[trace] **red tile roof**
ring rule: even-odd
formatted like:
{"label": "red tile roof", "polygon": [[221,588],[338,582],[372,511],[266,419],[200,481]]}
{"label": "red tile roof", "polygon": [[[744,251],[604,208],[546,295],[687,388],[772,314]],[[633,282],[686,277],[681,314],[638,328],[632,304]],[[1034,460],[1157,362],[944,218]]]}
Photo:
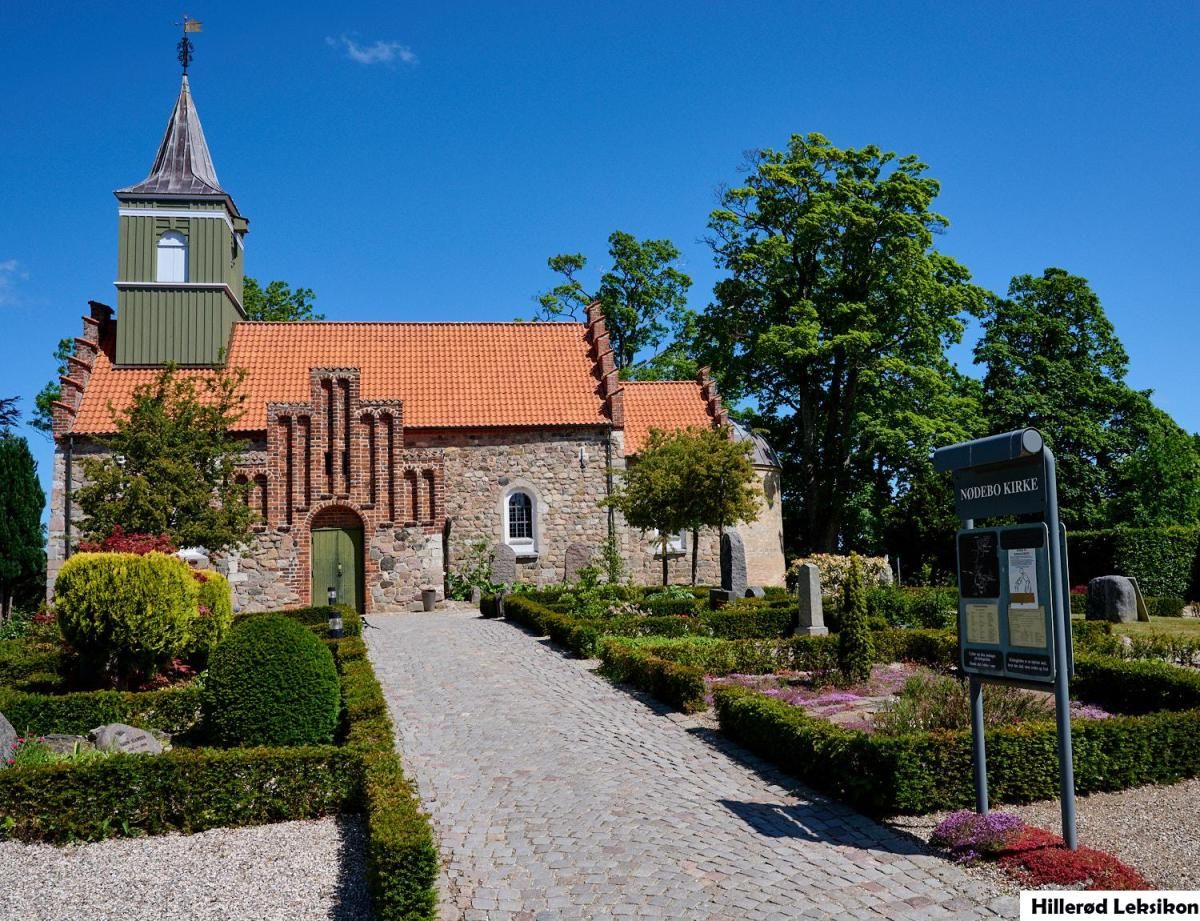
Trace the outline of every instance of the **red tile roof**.
{"label": "red tile roof", "polygon": [[647,441],[650,429],[674,430],[691,426],[703,427],[712,426],[714,421],[702,392],[702,387],[697,381],[648,382],[626,381],[624,385],[625,451],[629,455],[638,453]]}
{"label": "red tile roof", "polygon": [[[309,368],[360,368],[360,394],[363,399],[403,399],[405,427],[416,428],[575,425],[607,424],[583,325],[562,323],[363,323],[321,322],[275,323],[245,322],[236,324],[230,341],[228,365],[247,369],[247,410],[236,431],[265,430],[267,402],[304,402],[310,398]],[[117,369],[103,352],[98,357],[72,429],[76,433],[95,434],[113,431],[109,402],[119,409],[128,404],[135,388],[154,379],[158,369]],[[204,371],[182,371],[200,376]]]}

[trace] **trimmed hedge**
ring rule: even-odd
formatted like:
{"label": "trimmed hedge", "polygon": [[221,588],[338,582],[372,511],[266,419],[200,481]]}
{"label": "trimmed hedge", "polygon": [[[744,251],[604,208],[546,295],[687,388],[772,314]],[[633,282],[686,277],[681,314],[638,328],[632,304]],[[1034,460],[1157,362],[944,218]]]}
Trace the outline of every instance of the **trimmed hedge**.
{"label": "trimmed hedge", "polygon": [[[356,635],[324,642],[332,652],[341,678],[341,745],[287,748],[177,749],[159,756],[115,755],[99,761],[0,771],[0,801],[11,821],[0,824],[0,838],[49,841],[94,840],[120,835],[186,831],[317,817],[343,811],[362,811],[366,816],[368,880],[375,912],[380,921],[432,921],[436,916],[436,882],[440,864],[429,821],[421,811],[394,749],[394,736],[383,693],[368,660],[364,642]],[[201,694],[194,687],[143,693],[102,692],[48,696],[0,690],[0,710],[11,716],[18,731],[52,732],[84,732],[104,722],[117,721],[176,733],[198,719]],[[325,634],[327,608],[279,613],[308,623],[315,633]],[[358,633],[359,618],[350,611],[344,614],[347,633]]]}
{"label": "trimmed hedge", "polygon": [[479,605],[481,616],[485,618],[497,618],[500,614],[500,596],[497,594],[485,593],[480,595],[480,601]]}
{"label": "trimmed hedge", "polygon": [[693,712],[705,709],[706,686],[704,669],[667,660],[645,651],[618,643],[606,643],[602,652],[603,665],[601,670],[604,675],[616,681],[630,684],[685,712]]}
{"label": "trimmed hedge", "polygon": [[232,598],[230,584],[224,576],[214,571],[193,571],[193,576],[198,582],[198,614],[190,624],[187,649],[189,653],[198,654],[206,658],[229,632],[233,621]]}
{"label": "trimmed hedge", "polygon": [[174,735],[180,735],[196,728],[201,718],[202,692],[197,688],[190,687],[144,692],[97,691],[51,695],[0,689],[0,709],[19,733],[38,735],[62,733],[83,735],[100,725],[118,722],[149,730],[157,730]]}
{"label": "trimmed hedge", "polygon": [[1147,529],[1123,529],[1068,533],[1070,578],[1074,585],[1085,584],[1096,576],[1117,574],[1136,577],[1143,592],[1148,596],[1196,599],[1200,594],[1197,576],[1200,571],[1200,528],[1181,527]]}
{"label": "trimmed hedge", "polygon": [[233,621],[234,627],[249,619],[271,615],[279,615],[298,622],[307,627],[323,639],[328,639],[328,621],[331,614],[335,611],[341,615],[343,622],[343,635],[347,637],[360,636],[362,632],[362,622],[361,617],[354,608],[341,604],[333,606],[325,605],[279,611],[242,613],[236,614]]}
{"label": "trimmed hedge", "polygon": [[[720,688],[714,696],[722,732],[811,785],[827,791],[871,814],[918,813],[970,806],[974,799],[970,732],[920,733],[897,737],[873,736],[837,727],[778,700],[741,688]],[[1072,731],[1076,788],[1079,794],[1119,790],[1146,783],[1168,783],[1200,775],[1200,710],[1187,709],[1075,722]],[[987,731],[989,788],[993,802],[1023,802],[1055,797],[1058,791],[1057,741],[1053,722],[1021,724]],[[1195,706],[1200,700],[1200,676],[1159,663],[1134,663],[1086,657],[1077,660],[1078,686],[1086,690],[1083,696],[1103,705],[1142,703],[1146,706]]]}

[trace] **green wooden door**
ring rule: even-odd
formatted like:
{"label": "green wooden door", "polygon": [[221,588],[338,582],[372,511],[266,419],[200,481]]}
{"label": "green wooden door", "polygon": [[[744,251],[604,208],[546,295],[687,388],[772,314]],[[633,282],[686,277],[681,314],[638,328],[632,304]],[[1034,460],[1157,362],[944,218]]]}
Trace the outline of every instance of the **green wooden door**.
{"label": "green wooden door", "polygon": [[321,528],[312,530],[312,605],[326,604],[329,587],[336,588],[338,601],[352,607],[361,612],[363,597],[363,533],[362,529],[342,528]]}

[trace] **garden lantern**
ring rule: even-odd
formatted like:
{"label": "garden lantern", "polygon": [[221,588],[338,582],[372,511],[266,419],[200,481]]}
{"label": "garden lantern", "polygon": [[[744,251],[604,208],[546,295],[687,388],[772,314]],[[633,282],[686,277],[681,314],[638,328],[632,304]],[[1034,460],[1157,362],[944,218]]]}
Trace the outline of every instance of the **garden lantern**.
{"label": "garden lantern", "polygon": [[327,597],[330,610],[328,625],[328,631],[331,638],[341,638],[343,634],[343,624],[340,612],[336,609],[337,599],[337,589],[331,586],[327,589]]}

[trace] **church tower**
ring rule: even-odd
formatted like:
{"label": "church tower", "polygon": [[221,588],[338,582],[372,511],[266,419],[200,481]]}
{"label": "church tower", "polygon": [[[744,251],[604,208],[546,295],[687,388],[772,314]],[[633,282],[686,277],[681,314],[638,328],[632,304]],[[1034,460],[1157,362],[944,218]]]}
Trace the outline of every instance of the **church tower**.
{"label": "church tower", "polygon": [[149,175],[140,183],[115,191],[119,204],[116,361],[117,366],[155,366],[171,362],[181,366],[212,366],[221,363],[233,324],[246,316],[242,305],[244,240],[249,223],[219,183],[190,91],[185,65],[180,92]]}

